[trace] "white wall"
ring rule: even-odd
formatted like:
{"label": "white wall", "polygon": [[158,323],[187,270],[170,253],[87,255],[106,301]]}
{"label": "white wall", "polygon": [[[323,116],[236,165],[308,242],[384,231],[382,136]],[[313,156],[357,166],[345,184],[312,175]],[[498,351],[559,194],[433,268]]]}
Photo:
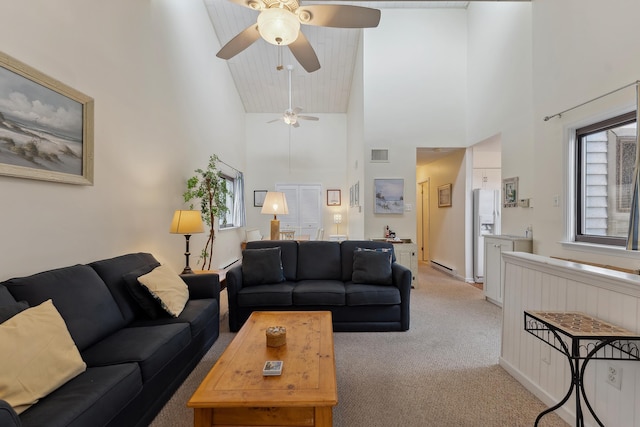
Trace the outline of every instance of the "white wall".
{"label": "white wall", "polygon": [[[568,0],[560,2],[549,0],[533,1],[533,67],[534,167],[537,172],[535,185],[534,248],[538,253],[633,268],[637,268],[639,258],[637,253],[632,254],[625,251],[611,254],[565,248],[560,244],[564,231],[563,207],[572,202],[564,191],[565,175],[567,161],[564,157],[568,128],[635,105],[635,96],[632,88],[577,109],[545,122],[543,118],[584,102],[640,79],[640,38],[636,37],[637,19],[640,14],[640,3],[632,0],[609,2],[594,0]],[[557,194],[560,198],[560,207],[553,207],[553,197]]]}
{"label": "white wall", "polygon": [[[534,156],[532,103],[532,67],[531,2],[471,2],[468,11],[468,84],[467,145],[472,145],[499,134],[501,143],[502,178],[519,177],[520,198],[533,198],[533,190],[537,177],[532,160]],[[503,208],[502,213],[502,233],[523,235],[526,227],[533,222],[534,209],[516,208]]]}
{"label": "white wall", "polygon": [[[297,128],[293,128],[281,122],[266,123],[279,116],[276,114],[247,114],[246,122],[247,158],[247,176],[245,189],[247,196],[247,227],[260,228],[262,236],[269,236],[271,216],[260,214],[261,208],[253,207],[253,190],[274,190],[276,183],[322,184],[323,188],[323,221],[325,232],[325,238],[330,234],[335,234],[336,227],[333,221],[333,213],[343,214],[343,222],[340,226],[341,233],[348,229],[348,224],[344,220],[347,216],[349,189],[347,183],[347,152],[346,131],[347,127],[345,114],[316,114],[311,112],[307,114],[319,117],[319,121],[305,121]],[[326,207],[326,189],[341,189],[342,205],[338,207]]]}
{"label": "white wall", "polygon": [[[174,209],[183,208],[182,199],[186,179],[196,167],[205,166],[209,154],[214,153],[240,169],[244,167],[244,114],[226,64],[214,57],[218,43],[201,1],[155,0],[146,2],[81,0],[33,1],[3,0],[0,18],[0,35],[4,52],[94,98],[95,102],[95,186],[76,186],[0,176],[0,193],[4,202],[0,213],[0,223],[4,224],[0,244],[0,279],[137,251],[148,251],[180,270],[184,265],[184,237],[167,233]],[[216,254],[226,258],[226,250],[240,251],[236,232],[228,232],[216,242]],[[192,252],[198,252],[204,235],[193,237]]]}
{"label": "white wall", "polygon": [[[366,159],[364,141],[364,111],[363,46],[364,37],[360,36],[349,101],[347,116],[347,184],[348,190],[357,183],[360,205],[348,208],[348,235],[350,239],[363,239],[365,235],[365,208],[363,198],[363,191],[365,180],[365,163]],[[350,193],[347,192],[344,196],[348,207]]]}
{"label": "white wall", "polygon": [[[363,200],[365,212],[365,237],[382,237],[383,227],[388,224],[400,237],[416,239],[416,147],[465,147],[467,33],[465,10],[432,9],[428,10],[384,9],[378,29],[364,33],[364,106],[365,176]],[[374,194],[373,183],[374,178],[404,178],[404,200],[412,209],[401,215],[373,215]],[[372,163],[368,161],[370,148],[389,148],[390,163]]]}

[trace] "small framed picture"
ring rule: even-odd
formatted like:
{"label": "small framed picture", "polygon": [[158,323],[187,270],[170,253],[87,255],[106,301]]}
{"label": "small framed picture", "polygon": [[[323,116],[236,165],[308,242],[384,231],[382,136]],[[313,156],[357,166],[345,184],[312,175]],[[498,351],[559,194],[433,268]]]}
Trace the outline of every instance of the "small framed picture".
{"label": "small framed picture", "polygon": [[437,187],[438,195],[438,207],[452,207],[452,196],[451,192],[452,188],[452,184],[451,183],[443,185]]}
{"label": "small framed picture", "polygon": [[254,207],[262,207],[267,193],[267,190],[254,190]]}
{"label": "small framed picture", "polygon": [[509,178],[503,179],[502,185],[503,203],[503,207],[507,208],[510,207],[518,207],[518,182],[520,178],[516,177]]}
{"label": "small framed picture", "polygon": [[329,189],[331,190],[327,190],[327,206],[340,206],[341,204],[341,190],[337,189]]}

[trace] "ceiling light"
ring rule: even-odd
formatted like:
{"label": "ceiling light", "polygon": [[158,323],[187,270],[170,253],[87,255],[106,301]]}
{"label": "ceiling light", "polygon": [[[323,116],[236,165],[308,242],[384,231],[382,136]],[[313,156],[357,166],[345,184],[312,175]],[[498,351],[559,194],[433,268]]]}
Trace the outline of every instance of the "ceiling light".
{"label": "ceiling light", "polygon": [[261,36],[268,42],[275,45],[288,45],[293,42],[298,38],[300,23],[296,15],[286,9],[278,8],[264,9],[258,17],[257,21],[258,25],[258,30]]}

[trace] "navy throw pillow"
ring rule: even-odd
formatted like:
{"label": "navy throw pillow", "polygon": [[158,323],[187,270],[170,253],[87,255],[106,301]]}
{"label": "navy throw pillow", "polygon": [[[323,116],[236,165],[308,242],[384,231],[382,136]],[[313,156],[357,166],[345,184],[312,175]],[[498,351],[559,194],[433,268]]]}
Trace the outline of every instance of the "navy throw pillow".
{"label": "navy throw pillow", "polygon": [[169,317],[166,311],[162,308],[160,304],[149,291],[138,282],[138,277],[147,274],[160,265],[161,264],[156,262],[139,268],[128,273],[123,276],[126,288],[130,295],[134,299],[145,314],[151,319],[165,318]]}
{"label": "navy throw pillow", "polygon": [[19,313],[25,310],[30,307],[26,301],[21,301],[14,304],[4,306],[0,306],[0,323],[2,323]]}
{"label": "navy throw pillow", "polygon": [[361,250],[359,247],[354,253],[354,258],[352,278],[352,283],[379,285],[392,285],[392,271],[391,266],[392,254],[390,250]]}
{"label": "navy throw pillow", "polygon": [[243,285],[247,286],[279,283],[285,281],[281,259],[281,250],[279,246],[272,248],[247,249],[243,251],[242,269],[243,277]]}

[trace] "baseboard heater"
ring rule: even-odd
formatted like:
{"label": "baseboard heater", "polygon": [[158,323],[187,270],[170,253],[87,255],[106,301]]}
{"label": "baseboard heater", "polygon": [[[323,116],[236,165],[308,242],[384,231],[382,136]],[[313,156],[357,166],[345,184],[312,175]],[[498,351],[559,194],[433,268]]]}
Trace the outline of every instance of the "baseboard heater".
{"label": "baseboard heater", "polygon": [[430,263],[432,267],[436,269],[444,272],[453,276],[455,276],[457,271],[439,262],[434,260],[430,260]]}

